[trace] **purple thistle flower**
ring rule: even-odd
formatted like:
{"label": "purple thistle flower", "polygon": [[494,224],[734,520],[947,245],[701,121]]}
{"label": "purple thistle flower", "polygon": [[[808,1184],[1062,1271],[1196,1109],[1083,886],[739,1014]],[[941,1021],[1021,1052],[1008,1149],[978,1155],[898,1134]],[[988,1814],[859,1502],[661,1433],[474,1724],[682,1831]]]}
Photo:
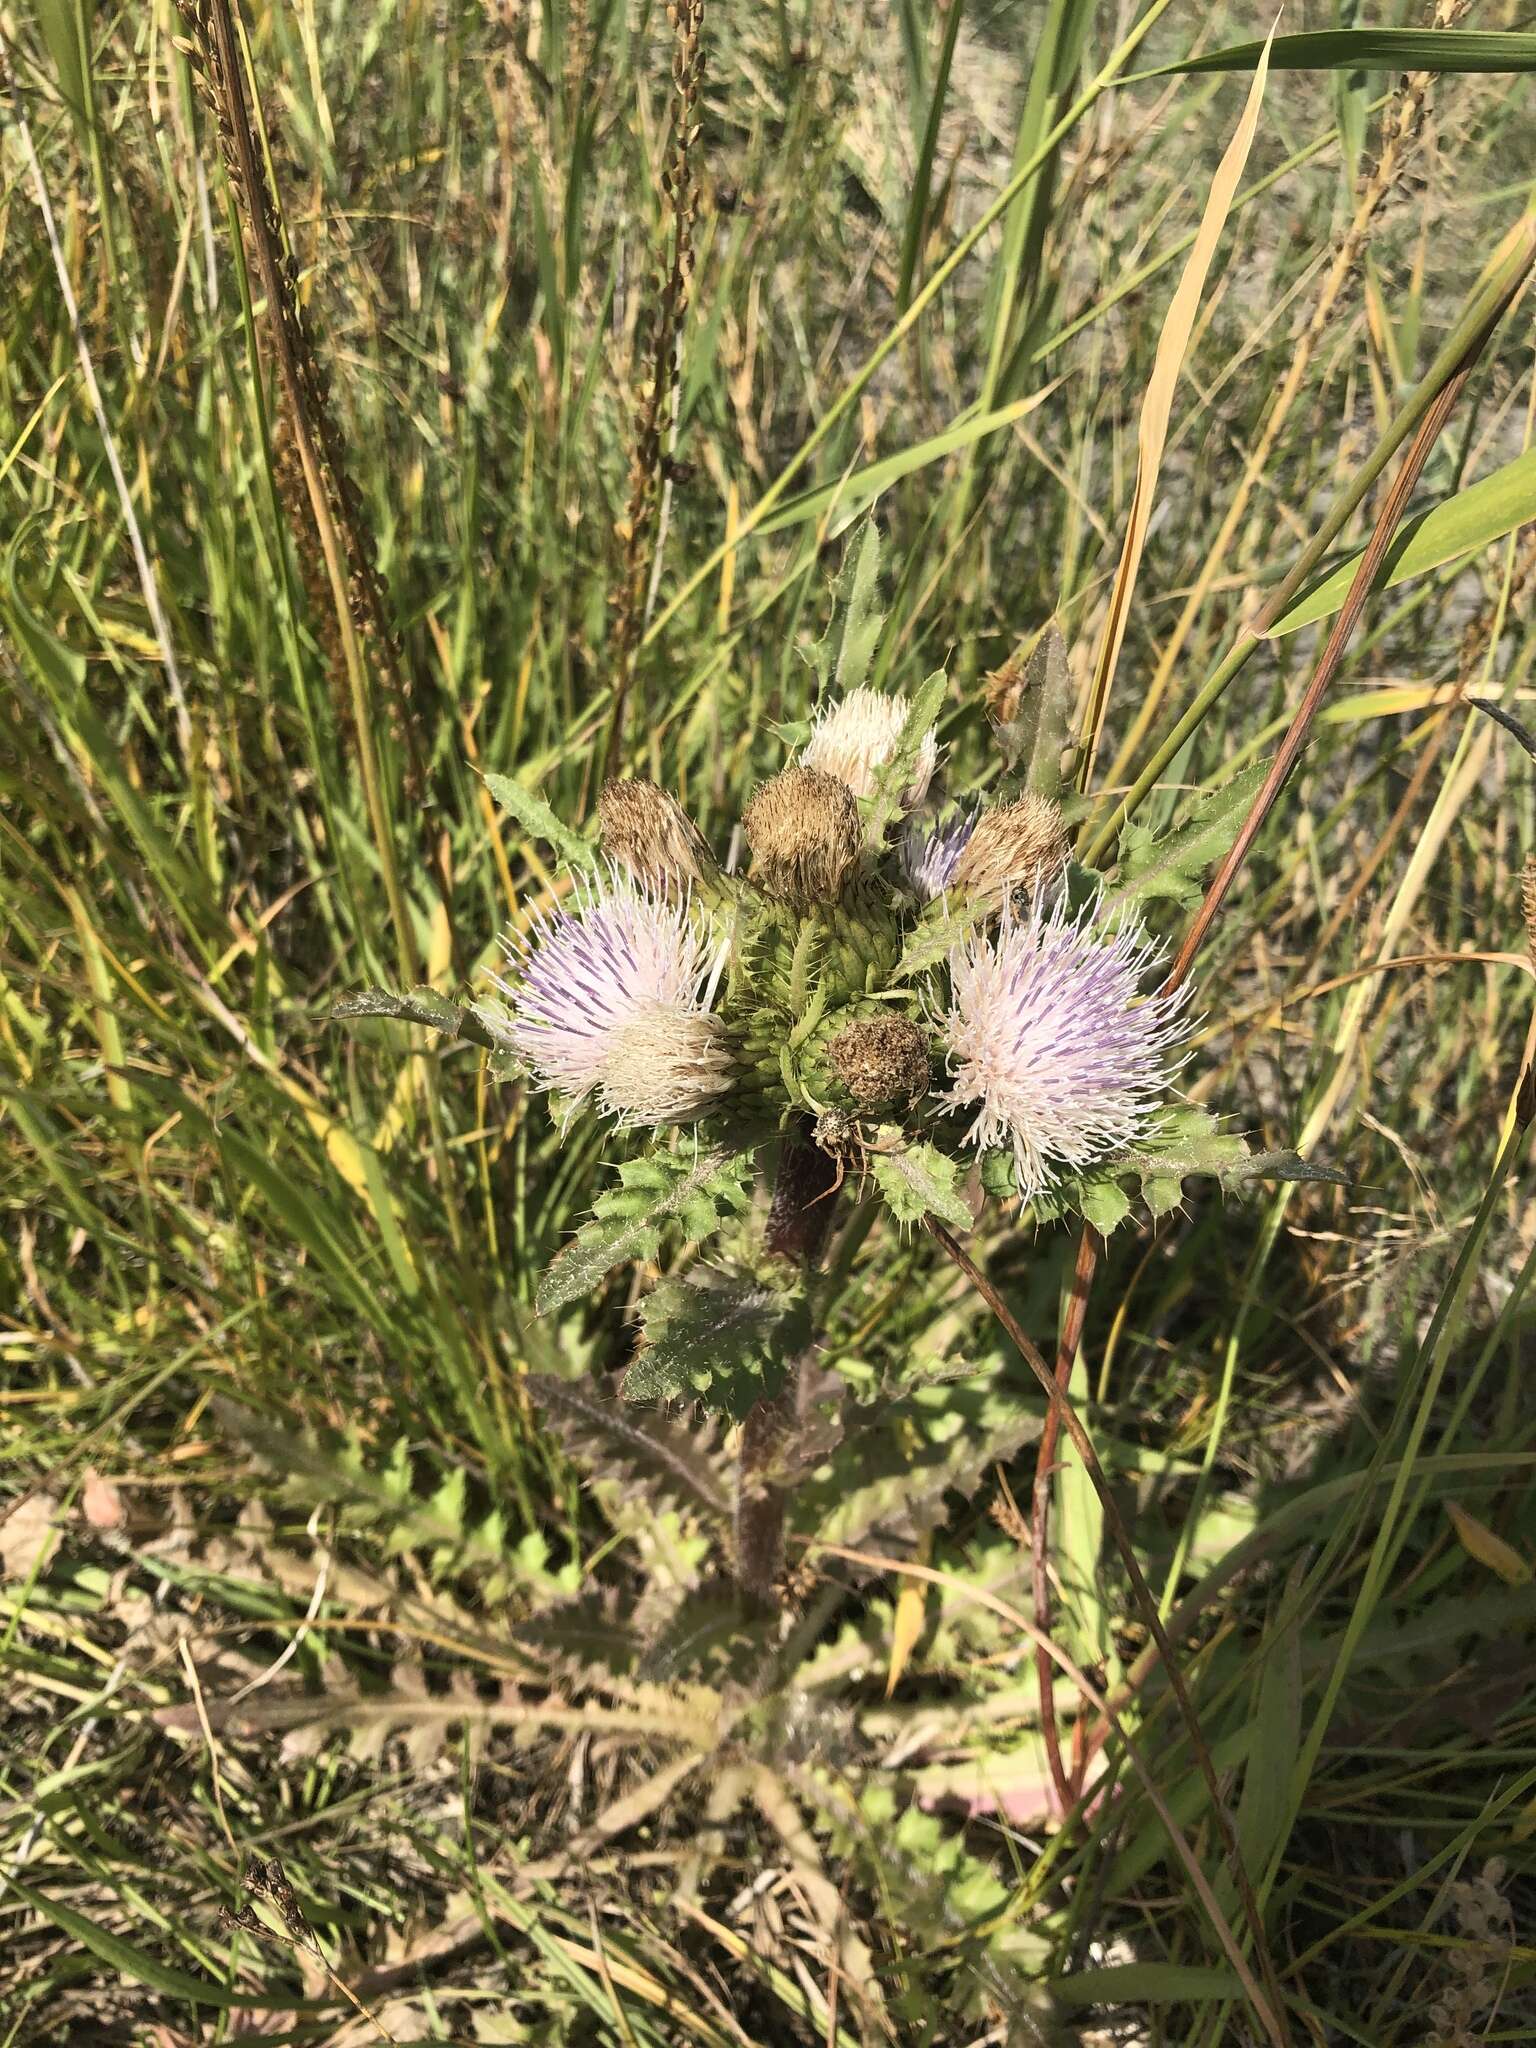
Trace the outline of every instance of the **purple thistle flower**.
{"label": "purple thistle flower", "polygon": [[539,1084],[582,1101],[597,1091],[604,1109],[628,1123],[693,1122],[715,1104],[730,1084],[732,1064],[722,1025],[709,1009],[712,961],[706,937],[687,901],[672,901],[622,875],[594,888],[578,889],[575,907],[538,920],[531,938],[508,942],[508,952],[520,956],[521,975],[512,987],[514,1040]]}
{"label": "purple thistle flower", "polygon": [[899,867],[906,885],[924,902],[935,900],[951,886],[958,862],[975,829],[980,813],[978,807],[957,811],[941,821],[909,822],[903,831],[898,846]]}
{"label": "purple thistle flower", "polygon": [[1184,993],[1139,998],[1138,985],[1160,956],[1157,946],[1134,920],[1109,933],[1099,921],[1099,903],[1073,915],[1059,899],[1048,909],[1038,892],[1027,909],[1006,909],[995,935],[979,935],[950,955],[951,1008],[939,1022],[948,1042],[953,1086],[943,1100],[952,1107],[976,1110],[966,1141],[982,1149],[1011,1144],[1016,1158],[1020,1192],[1030,1199],[1068,1173],[1123,1152],[1144,1136],[1169,1077],[1169,1051],[1180,1035]]}

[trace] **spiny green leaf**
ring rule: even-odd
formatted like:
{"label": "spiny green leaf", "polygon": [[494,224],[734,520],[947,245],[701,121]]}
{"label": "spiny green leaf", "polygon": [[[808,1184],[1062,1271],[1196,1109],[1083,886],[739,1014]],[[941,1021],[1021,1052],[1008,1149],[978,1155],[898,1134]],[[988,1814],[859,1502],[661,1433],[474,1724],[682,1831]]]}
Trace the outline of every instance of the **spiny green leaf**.
{"label": "spiny green leaf", "polygon": [[585,1384],[546,1375],[529,1375],[523,1383],[562,1439],[596,1477],[616,1471],[653,1480],[669,1495],[703,1507],[716,1522],[728,1520],[729,1504],[721,1476],[706,1450],[668,1419],[595,1392]]}
{"label": "spiny green leaf", "polygon": [[483,779],[494,800],[515,819],[529,835],[550,845],[567,865],[579,871],[592,869],[598,858],[597,849],[592,843],[565,825],[545,800],[512,779],[496,773],[486,773]]}
{"label": "spiny green leaf", "polygon": [[811,1334],[804,1297],[740,1280],[713,1284],[691,1278],[662,1281],[643,1304],[644,1344],[627,1371],[622,1392],[632,1402],[695,1400],[740,1420],[759,1398],[774,1396],[782,1386],[789,1361],[807,1346]]}
{"label": "spiny green leaf", "polygon": [[994,729],[1006,769],[1018,778],[1020,786],[1055,798],[1062,788],[1062,758],[1070,738],[1070,723],[1075,694],[1068,664],[1066,645],[1058,623],[1053,619],[1026,662],[1013,715],[995,720]]}
{"label": "spiny green leaf", "polygon": [[892,822],[902,813],[904,794],[911,785],[923,744],[936,725],[947,699],[948,679],[944,671],[935,671],[920,684],[911,698],[908,712],[891,758],[879,771],[866,824],[866,841],[873,846],[881,845]]}
{"label": "spiny green leaf", "polygon": [[971,1211],[957,1190],[959,1168],[956,1162],[939,1151],[932,1143],[922,1142],[891,1153],[870,1152],[869,1162],[873,1177],[892,1213],[900,1223],[915,1225],[930,1213],[957,1230],[969,1231],[972,1225]]}
{"label": "spiny green leaf", "polygon": [[856,543],[850,541],[831,589],[832,615],[825,635],[810,651],[809,660],[818,682],[818,696],[827,701],[863,684],[884,619],[877,609],[881,537],[872,518],[864,526]]}
{"label": "spiny green leaf", "polygon": [[926,1386],[890,1407],[844,1442],[800,1489],[800,1525],[829,1541],[855,1545],[873,1530],[911,1535],[943,1519],[947,1492],[971,1493],[992,1463],[1009,1458],[1040,1433],[1043,1403],[1001,1374],[991,1377]]}
{"label": "spiny green leaf", "polygon": [[892,978],[897,982],[915,979],[945,962],[953,948],[964,944],[996,907],[981,901],[947,904],[941,899],[927,905],[910,928]]}
{"label": "spiny green leaf", "polygon": [[1142,828],[1130,825],[1121,839],[1119,868],[1109,902],[1114,907],[1164,896],[1185,904],[1198,898],[1198,876],[1232,846],[1268,770],[1267,762],[1254,762],[1229,783],[1202,796],[1187,819],[1154,843]]}
{"label": "spiny green leaf", "polygon": [[1288,1182],[1321,1182],[1344,1186],[1350,1185],[1350,1176],[1340,1169],[1311,1162],[1292,1150],[1278,1150],[1249,1155],[1222,1177],[1230,1184],[1256,1180],[1276,1180]]}
{"label": "spiny green leaf", "polygon": [[1145,1178],[1182,1178],[1193,1175],[1225,1176],[1242,1168],[1250,1158],[1246,1143],[1240,1136],[1221,1132],[1213,1114],[1197,1106],[1183,1106],[1168,1109],[1145,1140],[1126,1155],[1121,1165]]}
{"label": "spiny green leaf", "polygon": [[675,1222],[687,1238],[701,1240],[711,1235],[723,1217],[746,1207],[752,1168],[751,1156],[717,1149],[692,1160],[686,1153],[652,1153],[620,1165],[620,1186],[597,1198],[596,1213],[546,1271],[537,1292],[537,1307],[542,1314],[594,1293],[607,1274],[618,1264],[656,1256],[664,1226]]}
{"label": "spiny green leaf", "polygon": [[523,1071],[509,1015],[501,1006],[487,1001],[460,1005],[428,987],[415,987],[402,993],[380,988],[364,989],[339,1000],[332,1008],[332,1019],[342,1022],[379,1017],[420,1025],[481,1046],[498,1054],[506,1071],[499,1078]]}
{"label": "spiny green leaf", "polygon": [[1081,1212],[1085,1220],[1107,1238],[1131,1213],[1131,1199],[1116,1180],[1104,1180],[1084,1187],[1081,1199]]}

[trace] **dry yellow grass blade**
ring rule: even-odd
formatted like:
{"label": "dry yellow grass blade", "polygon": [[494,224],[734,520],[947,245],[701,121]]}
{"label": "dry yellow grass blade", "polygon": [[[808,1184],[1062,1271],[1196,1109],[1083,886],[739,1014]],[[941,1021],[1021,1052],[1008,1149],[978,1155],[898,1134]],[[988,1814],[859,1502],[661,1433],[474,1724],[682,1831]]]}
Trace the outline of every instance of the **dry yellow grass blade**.
{"label": "dry yellow grass blade", "polygon": [[1509,1585],[1516,1586],[1528,1583],[1533,1575],[1531,1565],[1511,1545],[1453,1500],[1447,1499],[1445,1508],[1462,1546],[1473,1559],[1493,1572]]}
{"label": "dry yellow grass blade", "polygon": [[1125,635],[1166,444],[1176,386],[1196,323],[1202,292],[1255,135],[1267,74],[1271,33],[1255,71],[1243,113],[1214,177],[1197,234],[1163,324],[1151,376],[1143,400],[1138,433],[1138,469],[1124,545],[1114,581],[1090,689],[1084,727],[1079,787],[1088,789],[1106,715],[1110,691]]}
{"label": "dry yellow grass blade", "polygon": [[[885,1695],[889,1699],[894,1693],[904,1672],[911,1653],[922,1633],[926,1614],[926,1588],[920,1580],[907,1579],[898,1593],[893,1621],[890,1656]],[[915,1554],[916,1562],[926,1565],[932,1561],[932,1531],[925,1531],[920,1539]]]}

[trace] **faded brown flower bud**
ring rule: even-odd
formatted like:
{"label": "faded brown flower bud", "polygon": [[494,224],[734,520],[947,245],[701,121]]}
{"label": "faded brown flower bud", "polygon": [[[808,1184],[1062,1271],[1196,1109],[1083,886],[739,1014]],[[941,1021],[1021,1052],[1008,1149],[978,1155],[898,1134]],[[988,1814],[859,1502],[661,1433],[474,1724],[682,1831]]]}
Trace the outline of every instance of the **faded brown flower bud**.
{"label": "faded brown flower bud", "polygon": [[983,696],[988,716],[995,725],[1006,725],[1016,719],[1032,680],[1020,651],[1016,651],[998,668],[985,673],[982,679]]}
{"label": "faded brown flower bud", "polygon": [[1067,858],[1067,839],[1062,814],[1054,800],[1030,791],[1011,803],[983,813],[955,865],[952,887],[958,892],[999,893],[1011,887],[1029,888],[1053,878]]}
{"label": "faded brown flower bud", "polygon": [[858,863],[863,837],[856,799],[845,783],[816,769],[794,766],[781,772],[758,790],[744,812],[743,827],[753,854],[752,874],[767,892],[801,906],[838,900]]}
{"label": "faded brown flower bud", "polygon": [[714,862],[703,839],[675,798],[648,779],[637,778],[605,782],[599,797],[600,841],[605,851],[640,880],[659,887],[669,883],[684,885],[701,881],[714,871]]}
{"label": "faded brown flower bud", "polygon": [[831,1038],[826,1047],[830,1065],[858,1104],[867,1108],[896,1104],[906,1108],[928,1090],[931,1077],[931,1060],[928,1035],[918,1024],[906,1018],[887,1016],[856,1021]]}

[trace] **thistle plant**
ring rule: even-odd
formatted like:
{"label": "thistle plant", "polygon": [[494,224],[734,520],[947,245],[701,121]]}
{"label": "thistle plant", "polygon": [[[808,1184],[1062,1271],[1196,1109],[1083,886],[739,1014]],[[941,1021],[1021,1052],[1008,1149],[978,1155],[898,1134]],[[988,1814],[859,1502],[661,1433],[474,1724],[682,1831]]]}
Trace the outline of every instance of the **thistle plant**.
{"label": "thistle plant", "polygon": [[575,833],[521,786],[491,776],[492,793],[563,859],[560,899],[505,942],[494,991],[461,1011],[437,997],[366,998],[353,1009],[385,1010],[480,1039],[500,1071],[546,1093],[561,1125],[591,1114],[646,1136],[538,1288],[544,1312],[593,1296],[616,1266],[639,1261],[656,1268],[622,1392],[637,1403],[698,1403],[740,1424],[734,1571],[748,1594],[769,1601],[781,1579],[785,1508],[823,1433],[812,1427],[821,1261],[841,1215],[876,1201],[899,1232],[930,1221],[962,1234],[984,1224],[987,1204],[1011,1204],[1037,1226],[1074,1213],[1107,1234],[1140,1202],[1155,1216],[1179,1204],[1186,1175],[1280,1170],[1177,1096],[1189,1015],[1182,995],[1157,988],[1164,949],[1145,921],[1159,899],[1188,900],[1195,871],[1221,852],[1252,794],[1243,778],[1158,840],[1128,830],[1111,873],[1086,870],[1069,851],[1067,663],[1047,638],[1017,691],[988,710],[1002,775],[986,793],[949,788],[937,730],[952,695],[941,672],[904,697],[866,682],[881,622],[872,610],[879,546],[870,527],[844,577],[842,633],[816,650],[821,696],[809,723],[779,729],[782,752],[742,811],[745,872],[727,872],[673,794],[644,778],[611,779],[599,793],[595,834]]}

